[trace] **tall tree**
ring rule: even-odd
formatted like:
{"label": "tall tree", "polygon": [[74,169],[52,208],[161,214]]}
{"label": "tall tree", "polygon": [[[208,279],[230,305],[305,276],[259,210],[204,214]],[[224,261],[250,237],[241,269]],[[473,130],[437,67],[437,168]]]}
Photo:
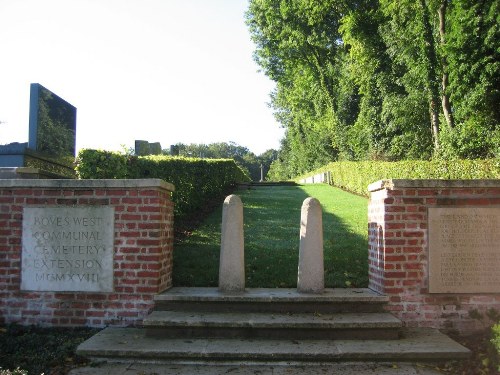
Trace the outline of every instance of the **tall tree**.
{"label": "tall tree", "polygon": [[447,12],[448,17],[446,24],[447,36],[443,50],[446,55],[449,80],[448,89],[453,111],[455,130],[444,135],[443,141],[447,143],[447,153],[452,156],[466,158],[489,157],[500,154],[500,2],[496,0],[469,1],[465,0],[454,0],[448,3]]}
{"label": "tall tree", "polygon": [[409,97],[413,97],[417,100],[427,100],[429,111],[429,122],[435,149],[439,149],[439,137],[440,123],[439,119],[440,107],[440,99],[439,79],[440,65],[438,61],[433,29],[434,22],[431,18],[433,14],[426,0],[380,0],[381,9],[386,19],[380,30],[382,38],[387,46],[387,50],[394,62],[398,64],[402,73],[400,78]]}
{"label": "tall tree", "polygon": [[301,173],[329,160],[340,159],[412,159],[436,157],[487,157],[500,153],[500,112],[499,0],[483,0],[472,2],[465,0],[361,0],[353,1],[331,0],[250,0],[246,18],[256,47],[255,58],[266,74],[277,83],[271,102],[277,119],[287,130],[278,158],[273,164],[272,171],[286,176]]}
{"label": "tall tree", "polygon": [[336,58],[341,49],[339,42],[338,23],[340,19],[340,2],[329,0],[316,1],[304,0],[255,0],[250,2],[249,9],[246,16],[253,40],[256,45],[255,59],[269,77],[277,82],[277,88],[272,97],[272,104],[278,119],[288,131],[286,136],[290,138],[289,146],[299,161],[298,170],[305,170],[325,159],[330,160],[336,157],[338,147],[334,135],[338,132],[335,111],[335,102],[337,82],[336,67]]}

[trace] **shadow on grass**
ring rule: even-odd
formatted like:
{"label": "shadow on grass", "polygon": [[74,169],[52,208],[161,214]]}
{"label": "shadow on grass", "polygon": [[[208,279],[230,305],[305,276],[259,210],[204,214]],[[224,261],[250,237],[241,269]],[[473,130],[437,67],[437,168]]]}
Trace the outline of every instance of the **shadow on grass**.
{"label": "shadow on grass", "polygon": [[367,287],[368,283],[368,229],[367,216],[368,202],[366,198],[351,194],[336,188],[323,185],[307,185],[302,187],[308,195],[316,197],[321,202],[323,210],[324,246],[325,268],[325,284],[330,287]]}
{"label": "shadow on grass", "polygon": [[[363,287],[367,285],[367,246],[366,199],[355,196],[325,185],[312,185],[301,187],[284,187],[280,186],[262,187],[236,192],[242,199],[244,206],[245,261],[247,287],[296,287],[298,258],[301,207],[304,200],[311,195],[322,203],[323,213],[325,271],[325,283],[327,287]],[[222,206],[207,218],[202,226],[195,230],[191,236],[176,244],[174,251],[174,286],[217,286],[219,259]]]}

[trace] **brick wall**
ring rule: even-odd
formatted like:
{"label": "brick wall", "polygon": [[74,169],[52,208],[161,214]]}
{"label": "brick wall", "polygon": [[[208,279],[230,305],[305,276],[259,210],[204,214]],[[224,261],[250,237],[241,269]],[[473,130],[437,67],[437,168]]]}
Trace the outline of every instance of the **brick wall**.
{"label": "brick wall", "polygon": [[[153,306],[153,296],[171,287],[172,279],[173,233],[173,205],[170,194],[174,189],[173,185],[157,179],[142,180],[0,180],[0,323],[37,324],[51,326],[84,326],[101,327],[105,325],[130,325],[140,321],[150,312]],[[83,207],[91,205],[114,207],[114,291],[109,293],[67,292],[37,292],[20,290],[23,208],[28,207],[60,207],[64,205]]]}
{"label": "brick wall", "polygon": [[484,315],[487,310],[492,308],[500,312],[500,289],[495,293],[429,293],[428,209],[434,207],[500,207],[500,180],[471,180],[467,181],[445,180],[383,180],[370,185],[369,189],[371,194],[368,212],[369,226],[369,288],[390,296],[390,303],[388,309],[405,322],[406,326],[430,327],[467,332],[483,328],[488,320],[481,321],[471,318],[470,312],[476,310]]}

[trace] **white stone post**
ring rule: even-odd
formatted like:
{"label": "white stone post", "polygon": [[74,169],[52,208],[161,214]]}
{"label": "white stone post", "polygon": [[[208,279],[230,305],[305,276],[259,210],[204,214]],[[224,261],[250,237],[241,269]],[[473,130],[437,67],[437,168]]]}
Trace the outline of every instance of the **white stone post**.
{"label": "white stone post", "polygon": [[236,195],[229,195],[225,200],[223,205],[220,260],[219,273],[219,290],[224,292],[229,291],[243,291],[245,288],[245,274],[244,251],[243,218],[243,207],[241,199]]}
{"label": "white stone post", "polygon": [[299,252],[298,278],[297,287],[299,292],[310,293],[322,293],[324,290],[324,267],[323,244],[322,209],[318,200],[310,197],[304,200],[301,210],[300,245]]}

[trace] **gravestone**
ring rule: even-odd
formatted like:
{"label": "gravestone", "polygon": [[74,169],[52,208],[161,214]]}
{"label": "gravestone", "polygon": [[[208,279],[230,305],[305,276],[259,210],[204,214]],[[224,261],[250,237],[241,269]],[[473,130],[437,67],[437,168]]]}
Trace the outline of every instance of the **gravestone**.
{"label": "gravestone", "polygon": [[109,292],[113,291],[113,260],[114,238],[114,209],[110,207],[88,206],[84,207],[25,207],[23,213],[21,290],[32,291],[66,291]]}
{"label": "gravestone", "polygon": [[162,151],[160,142],[149,143],[150,147],[150,154],[153,155],[161,155]]}
{"label": "gravestone", "polygon": [[170,148],[170,155],[173,156],[179,156],[180,150],[179,146],[177,145],[171,145]]}
{"label": "gravestone", "polygon": [[500,207],[466,207],[446,208],[428,208],[429,248],[429,293],[498,293],[500,286]]}
{"label": "gravestone", "polygon": [[243,291],[245,287],[244,247],[243,220],[243,205],[241,199],[236,195],[229,195],[225,200],[223,205],[220,260],[219,271],[219,290],[224,292],[237,291]]}
{"label": "gravestone", "polygon": [[143,140],[135,140],[135,155],[140,156],[155,155],[159,155],[162,153],[161,144],[158,142],[151,143],[147,141]]}
{"label": "gravestone", "polygon": [[148,141],[140,140],[135,140],[135,155],[140,156],[144,156],[149,155],[149,143]]}
{"label": "gravestone", "polygon": [[324,289],[324,266],[323,243],[322,209],[318,200],[310,197],[304,200],[301,210],[300,241],[299,255],[298,276],[297,288],[299,292],[310,293],[321,293]]}

